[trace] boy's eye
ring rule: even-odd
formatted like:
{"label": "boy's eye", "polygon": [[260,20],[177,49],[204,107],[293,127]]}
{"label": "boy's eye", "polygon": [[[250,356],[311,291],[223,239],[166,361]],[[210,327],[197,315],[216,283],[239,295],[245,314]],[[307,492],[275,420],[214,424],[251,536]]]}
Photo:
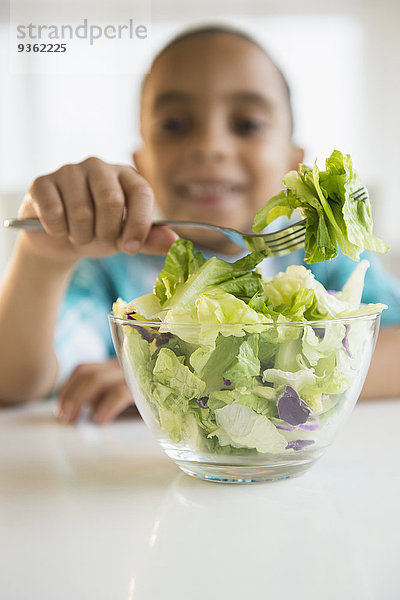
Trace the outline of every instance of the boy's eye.
{"label": "boy's eye", "polygon": [[255,134],[262,132],[265,128],[265,122],[259,119],[251,118],[236,118],[233,123],[233,129],[236,134],[243,136]]}
{"label": "boy's eye", "polygon": [[180,118],[172,117],[164,120],[161,125],[162,130],[167,133],[178,134],[186,133],[190,127],[190,120],[187,118]]}

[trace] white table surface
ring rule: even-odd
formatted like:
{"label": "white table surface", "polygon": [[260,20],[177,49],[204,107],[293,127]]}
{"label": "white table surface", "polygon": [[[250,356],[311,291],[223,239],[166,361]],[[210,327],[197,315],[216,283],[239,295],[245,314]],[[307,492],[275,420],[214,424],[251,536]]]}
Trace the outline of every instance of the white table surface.
{"label": "white table surface", "polygon": [[75,426],[58,425],[53,416],[53,404],[45,402],[0,410],[0,599],[5,600],[209,600],[278,599],[303,600],[396,600],[400,599],[400,400],[360,402],[332,447],[308,473],[296,479],[253,485],[218,484],[193,479],[183,473],[165,456],[141,420],[124,420],[99,428],[85,421]]}

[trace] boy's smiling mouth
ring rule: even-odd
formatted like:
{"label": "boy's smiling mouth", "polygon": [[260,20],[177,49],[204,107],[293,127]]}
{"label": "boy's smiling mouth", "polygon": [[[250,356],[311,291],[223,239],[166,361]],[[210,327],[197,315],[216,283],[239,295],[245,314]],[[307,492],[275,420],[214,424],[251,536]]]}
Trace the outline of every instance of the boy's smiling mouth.
{"label": "boy's smiling mouth", "polygon": [[243,184],[224,180],[213,180],[194,180],[179,184],[176,187],[176,192],[181,198],[198,203],[212,204],[219,203],[229,200],[245,191],[245,187]]}

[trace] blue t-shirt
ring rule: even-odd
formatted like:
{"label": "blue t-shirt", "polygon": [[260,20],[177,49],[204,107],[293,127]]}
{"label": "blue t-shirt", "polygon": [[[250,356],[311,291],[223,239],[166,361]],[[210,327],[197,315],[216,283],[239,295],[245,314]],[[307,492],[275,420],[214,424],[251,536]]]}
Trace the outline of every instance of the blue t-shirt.
{"label": "blue t-shirt", "polygon": [[[60,366],[59,385],[79,363],[101,362],[115,355],[107,315],[111,310],[113,302],[119,297],[127,301],[152,291],[156,279],[164,264],[165,256],[140,254],[130,255],[122,253],[101,259],[83,259],[75,270],[60,308],[56,334],[55,347]],[[384,302],[389,308],[382,313],[382,327],[400,324],[400,282],[386,271],[375,254],[364,252],[362,258],[369,259],[370,265],[366,275],[362,301],[366,303],[375,302]],[[316,278],[329,290],[340,290],[357,264],[348,257],[341,255],[330,261],[308,265],[304,263],[304,248],[286,256],[269,258],[263,261],[260,266],[264,276],[271,276],[286,269],[290,264],[303,264],[313,272]],[[239,257],[222,257],[232,261]]]}

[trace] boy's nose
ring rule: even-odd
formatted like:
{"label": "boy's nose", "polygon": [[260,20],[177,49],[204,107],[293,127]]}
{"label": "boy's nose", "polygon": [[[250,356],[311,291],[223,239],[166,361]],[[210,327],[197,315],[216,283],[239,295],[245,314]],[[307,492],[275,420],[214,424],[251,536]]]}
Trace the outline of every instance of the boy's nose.
{"label": "boy's nose", "polygon": [[190,150],[191,157],[196,163],[211,162],[221,162],[227,159],[232,151],[232,141],[222,127],[215,124],[210,124],[210,125],[199,130],[193,138],[192,144]]}

